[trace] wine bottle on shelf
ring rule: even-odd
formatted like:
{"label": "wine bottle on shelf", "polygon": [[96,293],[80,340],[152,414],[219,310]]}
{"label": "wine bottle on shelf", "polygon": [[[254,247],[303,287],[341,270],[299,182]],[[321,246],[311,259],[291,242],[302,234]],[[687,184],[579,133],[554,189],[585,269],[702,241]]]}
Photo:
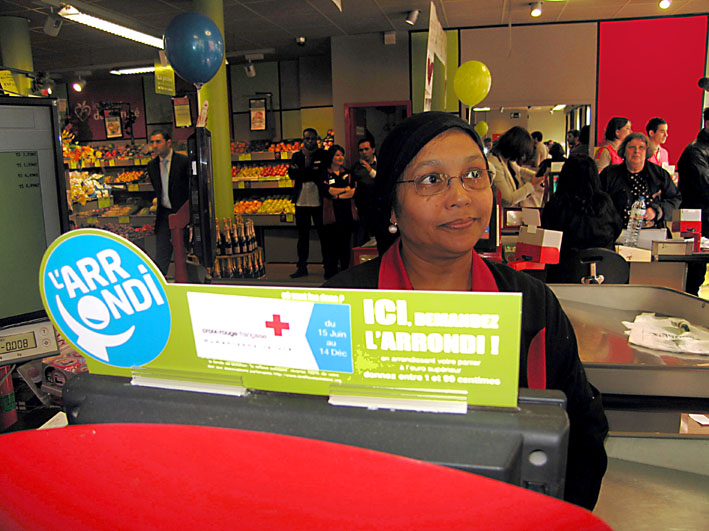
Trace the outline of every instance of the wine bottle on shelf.
{"label": "wine bottle on shelf", "polygon": [[236,268],[234,276],[234,278],[244,278],[244,270],[243,261],[240,255],[235,258],[236,262]]}
{"label": "wine bottle on shelf", "polygon": [[214,264],[213,273],[212,277],[216,279],[222,278],[222,273],[220,264],[221,260],[217,259]]}
{"label": "wine bottle on shelf", "polygon": [[247,252],[247,246],[246,242],[244,225],[241,221],[238,226],[238,237],[239,241],[240,253],[243,254]]}
{"label": "wine bottle on shelf", "polygon": [[247,243],[248,251],[249,252],[253,251],[256,247],[256,243],[255,234],[253,223],[251,220],[247,220],[247,225],[248,239]]}
{"label": "wine bottle on shelf", "polygon": [[226,218],[223,219],[224,235],[224,247],[225,255],[231,256],[233,252],[231,233],[230,227],[227,222]]}
{"label": "wine bottle on shelf", "polygon": [[216,221],[216,251],[217,255],[224,255],[224,248],[223,241],[221,236],[221,232],[219,220],[217,218]]}
{"label": "wine bottle on shelf", "polygon": [[186,248],[186,256],[189,257],[194,257],[194,230],[192,225],[190,225],[188,229],[188,240]]}
{"label": "wine bottle on shelf", "polygon": [[259,277],[264,277],[266,274],[264,257],[263,256],[263,249],[259,247],[258,251],[259,261],[260,270],[259,268]]}
{"label": "wine bottle on shelf", "polygon": [[236,229],[236,225],[231,218],[229,221],[229,230],[231,234],[232,248],[232,254],[236,255],[240,253],[240,246]]}

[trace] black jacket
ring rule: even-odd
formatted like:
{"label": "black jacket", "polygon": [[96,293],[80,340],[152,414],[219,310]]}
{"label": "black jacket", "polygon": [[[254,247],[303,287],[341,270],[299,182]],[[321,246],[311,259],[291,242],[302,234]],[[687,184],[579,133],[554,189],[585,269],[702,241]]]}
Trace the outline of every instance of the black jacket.
{"label": "black jacket", "polygon": [[[539,334],[543,334],[546,359],[546,388],[564,391],[567,398],[567,411],[570,421],[570,434],[565,492],[564,499],[592,510],[596,502],[607,463],[604,442],[608,432],[608,425],[602,406],[600,393],[588,383],[584,369],[579,358],[574,330],[556,298],[546,285],[528,275],[513,270],[505,265],[486,261],[500,292],[522,292],[523,298],[519,383],[520,387],[528,387],[527,361],[531,343]],[[345,288],[378,289],[380,258],[375,259],[351,268],[337,275],[323,285],[329,288]]]}
{"label": "black jacket", "polygon": [[[657,165],[646,161],[645,165],[640,174],[645,180],[648,187],[649,197],[645,197],[647,206],[652,207],[656,211],[658,218],[655,224],[656,229],[665,227],[665,223],[671,221],[673,211],[680,206],[682,196],[673,182],[668,172]],[[604,191],[610,195],[614,205],[624,224],[627,225],[628,219],[627,211],[638,198],[632,195],[629,182],[629,172],[625,163],[607,166],[600,174],[601,186]]]}
{"label": "black jacket", "polygon": [[679,189],[682,195],[682,208],[702,209],[702,233],[705,237],[709,237],[709,132],[703,129],[699,133],[696,140],[686,147],[681,156],[678,163],[679,183]]}
{"label": "black jacket", "polygon": [[158,207],[157,211],[156,224],[166,220],[168,215],[176,212],[187,200],[189,196],[189,158],[185,155],[173,151],[168,182],[168,195],[172,209],[168,209],[162,206],[161,202],[162,192],[162,182],[161,178],[159,157],[154,158],[147,164],[147,172],[158,199]]}
{"label": "black jacket", "polygon": [[318,187],[319,192],[322,198],[324,190],[327,166],[328,155],[326,151],[321,149],[316,149],[311,156],[311,165],[306,168],[305,163],[305,156],[302,151],[298,151],[293,154],[288,172],[289,177],[294,181],[294,196],[296,203],[305,182],[314,182]]}

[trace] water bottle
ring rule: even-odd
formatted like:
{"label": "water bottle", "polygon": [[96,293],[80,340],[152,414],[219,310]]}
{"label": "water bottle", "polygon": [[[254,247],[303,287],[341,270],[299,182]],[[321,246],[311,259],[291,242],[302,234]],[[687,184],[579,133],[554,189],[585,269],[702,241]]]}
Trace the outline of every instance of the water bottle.
{"label": "water bottle", "polygon": [[637,247],[639,233],[642,226],[646,210],[646,205],[644,196],[641,196],[633,203],[630,214],[625,237],[624,246]]}

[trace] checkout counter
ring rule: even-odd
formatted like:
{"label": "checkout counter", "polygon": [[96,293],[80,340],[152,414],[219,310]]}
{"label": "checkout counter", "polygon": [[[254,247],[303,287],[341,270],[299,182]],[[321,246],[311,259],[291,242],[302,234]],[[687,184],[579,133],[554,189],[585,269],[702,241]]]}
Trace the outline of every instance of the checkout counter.
{"label": "checkout counter", "polygon": [[611,431],[622,432],[643,432],[680,433],[681,417],[683,413],[709,413],[709,356],[680,354],[650,349],[629,344],[623,321],[633,322],[637,313],[652,312],[658,315],[684,318],[694,324],[709,327],[709,302],[687,294],[666,288],[651,286],[619,285],[586,286],[565,284],[550,285],[573,325],[579,346],[579,352],[589,379],[603,394]]}

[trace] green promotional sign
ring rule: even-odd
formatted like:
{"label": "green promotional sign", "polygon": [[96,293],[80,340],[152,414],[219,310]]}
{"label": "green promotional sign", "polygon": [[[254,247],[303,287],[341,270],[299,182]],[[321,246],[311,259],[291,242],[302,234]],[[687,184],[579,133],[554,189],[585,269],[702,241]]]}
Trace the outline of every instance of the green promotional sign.
{"label": "green promotional sign", "polygon": [[521,313],[521,295],[510,293],[480,293],[321,289],[211,285],[167,284],[148,257],[130,242],[108,232],[84,228],[62,235],[47,249],[40,272],[40,286],[47,312],[60,332],[78,350],[86,354],[90,372],[128,376],[153,382],[172,381],[171,386],[228,393],[231,385],[264,390],[345,397],[379,407],[401,400],[419,403],[427,401],[452,404],[454,409],[471,405],[517,407]]}

